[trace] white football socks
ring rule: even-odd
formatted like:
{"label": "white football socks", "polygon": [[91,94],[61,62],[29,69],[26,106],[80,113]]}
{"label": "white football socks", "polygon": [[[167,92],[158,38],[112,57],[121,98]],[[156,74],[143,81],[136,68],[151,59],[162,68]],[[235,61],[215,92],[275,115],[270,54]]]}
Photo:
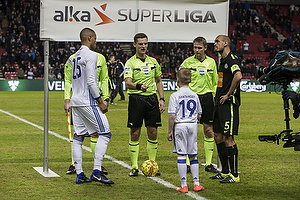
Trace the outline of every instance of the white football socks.
{"label": "white football socks", "polygon": [[187,181],[186,177],[187,173],[186,156],[178,156],[177,159],[177,165],[180,178],[181,182],[181,186],[182,188],[186,186],[187,186]]}
{"label": "white football socks", "polygon": [[82,146],[83,140],[78,138],[74,138],[73,141],[72,149],[74,162],[76,173],[79,174],[82,172],[83,172],[82,167]]}
{"label": "white football socks", "polygon": [[107,148],[108,143],[110,139],[110,136],[106,135],[100,135],[97,141],[95,149],[94,166],[94,170],[97,169],[100,171],[101,171],[101,169],[102,161],[105,155]]}
{"label": "white football socks", "polygon": [[195,156],[196,157],[191,157],[190,160],[190,169],[193,177],[194,185],[200,185],[199,180],[199,165],[197,157]]}

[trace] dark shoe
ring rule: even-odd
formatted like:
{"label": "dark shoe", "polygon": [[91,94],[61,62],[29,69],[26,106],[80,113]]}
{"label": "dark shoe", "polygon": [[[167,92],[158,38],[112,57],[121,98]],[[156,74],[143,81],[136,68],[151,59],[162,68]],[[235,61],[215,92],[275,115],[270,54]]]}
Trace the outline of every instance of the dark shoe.
{"label": "dark shoe", "polygon": [[100,171],[96,169],[94,170],[93,171],[91,175],[91,179],[92,181],[96,181],[106,184],[114,184],[114,182],[106,178],[107,177],[103,174],[104,173]]}
{"label": "dark shoe", "polygon": [[67,172],[65,173],[68,174],[75,174],[76,172],[75,167],[72,163],[72,166],[71,164]]}
{"label": "dark shoe", "polygon": [[108,171],[106,169],[106,167],[105,169],[102,165],[101,167],[102,173],[106,175],[108,174]]}
{"label": "dark shoe", "polygon": [[155,176],[160,176],[161,174],[159,170],[158,171]]}
{"label": "dark shoe", "polygon": [[138,176],[139,170],[134,168],[130,171],[129,176]]}
{"label": "dark shoe", "polygon": [[220,183],[239,183],[240,181],[239,175],[238,177],[234,177],[231,173],[230,175],[225,178],[226,179],[220,180]]}
{"label": "dark shoe", "polygon": [[226,174],[220,173],[215,174],[217,175],[210,176],[210,179],[224,179],[229,176],[230,176],[230,173]]}
{"label": "dark shoe", "polygon": [[209,166],[208,164],[205,168],[205,171],[214,173],[218,173],[218,171],[211,163]]}
{"label": "dark shoe", "polygon": [[87,183],[91,182],[91,180],[86,177],[82,171],[80,174],[77,174],[76,184]]}

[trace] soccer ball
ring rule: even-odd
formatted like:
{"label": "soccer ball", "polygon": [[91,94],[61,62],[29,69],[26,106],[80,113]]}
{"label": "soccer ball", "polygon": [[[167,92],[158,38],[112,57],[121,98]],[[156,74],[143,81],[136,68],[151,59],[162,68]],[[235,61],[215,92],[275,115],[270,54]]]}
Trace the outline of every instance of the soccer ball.
{"label": "soccer ball", "polygon": [[158,165],[155,161],[151,160],[146,160],[142,165],[142,171],[144,175],[149,177],[154,176],[157,174],[158,170],[159,170]]}

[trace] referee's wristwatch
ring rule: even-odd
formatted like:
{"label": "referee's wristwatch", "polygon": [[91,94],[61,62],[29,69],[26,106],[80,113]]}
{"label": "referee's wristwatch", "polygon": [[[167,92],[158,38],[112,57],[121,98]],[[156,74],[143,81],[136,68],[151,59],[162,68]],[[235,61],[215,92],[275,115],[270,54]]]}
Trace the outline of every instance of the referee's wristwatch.
{"label": "referee's wristwatch", "polygon": [[165,100],[163,96],[162,98],[159,99],[163,101],[165,102]]}

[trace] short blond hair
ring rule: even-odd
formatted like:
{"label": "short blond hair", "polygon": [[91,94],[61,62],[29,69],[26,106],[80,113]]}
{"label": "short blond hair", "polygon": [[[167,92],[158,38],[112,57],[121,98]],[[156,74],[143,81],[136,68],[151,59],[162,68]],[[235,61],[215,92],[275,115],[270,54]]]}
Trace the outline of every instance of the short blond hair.
{"label": "short blond hair", "polygon": [[193,44],[194,43],[198,42],[196,43],[202,43],[205,48],[207,46],[207,42],[205,38],[201,36],[197,37],[193,40]]}
{"label": "short blond hair", "polygon": [[221,36],[222,41],[224,41],[228,43],[228,46],[230,46],[231,42],[231,40],[228,36],[224,35],[218,35]]}
{"label": "short blond hair", "polygon": [[190,69],[186,68],[182,68],[178,71],[177,75],[179,80],[181,84],[186,85],[188,85],[191,81],[191,73]]}

